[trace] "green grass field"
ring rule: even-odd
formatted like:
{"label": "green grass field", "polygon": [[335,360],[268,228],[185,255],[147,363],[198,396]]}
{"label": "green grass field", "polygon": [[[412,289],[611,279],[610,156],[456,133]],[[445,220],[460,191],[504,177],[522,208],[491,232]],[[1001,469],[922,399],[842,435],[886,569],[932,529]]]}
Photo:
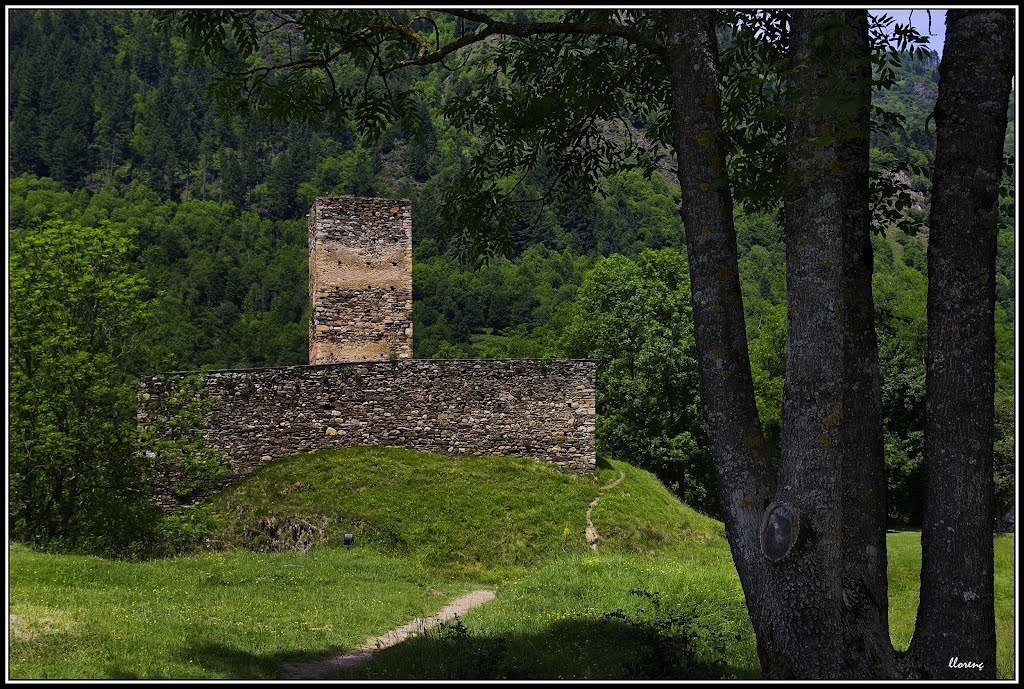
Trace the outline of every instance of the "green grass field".
{"label": "green grass field", "polygon": [[[919,595],[919,581],[921,562],[920,531],[905,531],[887,534],[890,620],[890,634],[897,650],[906,650],[913,634]],[[997,677],[1002,678],[1013,678],[1014,644],[1014,543],[1012,533],[995,537],[994,550],[994,574],[997,647]]]}
{"label": "green grass field", "polygon": [[[12,678],[276,678],[282,663],[337,654],[415,617],[431,614],[462,593],[479,588],[497,589],[499,598],[425,634],[377,654],[369,664],[338,674],[337,678],[576,678],[757,677],[753,635],[721,523],[695,512],[675,499],[652,475],[620,462],[602,463],[592,476],[564,474],[529,460],[440,456],[399,450],[360,448],[299,456],[271,463],[210,501],[217,516],[213,538],[227,549],[171,559],[131,562],[38,553],[16,543],[10,547],[10,670]],[[891,623],[895,645],[905,647],[913,630],[920,554],[917,533],[889,534]],[[1006,536],[996,539],[996,600],[999,677],[1013,676],[1013,539]],[[308,552],[253,552],[238,546],[268,547],[267,539],[254,534],[261,520],[287,518],[317,525],[328,542]],[[597,552],[584,539],[586,505],[623,470],[627,479],[605,494],[591,516],[601,537]],[[357,537],[352,549],[337,545],[346,531]]]}

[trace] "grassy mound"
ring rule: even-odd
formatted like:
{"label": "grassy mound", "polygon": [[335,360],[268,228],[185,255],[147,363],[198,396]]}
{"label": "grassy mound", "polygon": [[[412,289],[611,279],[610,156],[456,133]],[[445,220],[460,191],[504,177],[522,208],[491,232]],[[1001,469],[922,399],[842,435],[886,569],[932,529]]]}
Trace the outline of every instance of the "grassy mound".
{"label": "grassy mound", "polygon": [[623,481],[603,494],[600,501],[591,512],[591,519],[599,535],[598,545],[601,552],[648,555],[662,554],[675,555],[684,553],[697,544],[713,549],[722,547],[726,561],[731,561],[723,523],[696,511],[683,503],[662,484],[653,474],[623,462],[612,460],[608,465],[609,472],[599,472],[603,483],[607,483],[604,479],[621,471],[624,475]]}
{"label": "grassy mound", "polygon": [[340,546],[344,533],[353,533],[355,546],[394,556],[411,557],[430,568],[464,576],[483,576],[535,566],[555,555],[590,552],[585,537],[587,507],[599,490],[624,472],[627,479],[604,494],[592,517],[601,537],[601,549],[617,552],[649,552],[681,548],[691,542],[721,541],[722,524],[698,514],[676,500],[654,476],[619,461],[602,462],[593,474],[561,473],[553,466],[522,458],[449,456],[387,448],[361,447],[299,455],[271,462],[210,500],[215,515],[216,537],[227,545],[258,550],[303,549],[313,543]]}

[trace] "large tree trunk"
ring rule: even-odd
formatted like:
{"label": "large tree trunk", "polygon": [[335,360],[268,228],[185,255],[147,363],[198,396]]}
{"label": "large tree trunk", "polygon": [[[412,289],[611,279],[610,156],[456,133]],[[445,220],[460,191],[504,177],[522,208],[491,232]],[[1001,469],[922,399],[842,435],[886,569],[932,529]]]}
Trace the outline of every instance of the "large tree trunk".
{"label": "large tree trunk", "polygon": [[843,454],[842,459],[842,583],[845,618],[843,629],[845,649],[863,649],[849,661],[856,677],[894,677],[894,653],[891,642],[888,618],[886,525],[887,513],[879,364],[872,287],[873,261],[869,183],[869,132],[871,89],[870,48],[866,10],[848,10],[838,13],[851,32],[837,40],[850,62],[845,66],[841,88],[842,103],[851,105],[841,120],[842,135],[837,144],[837,157],[843,203],[843,268],[842,287],[844,347],[842,411]]}
{"label": "large tree trunk", "polygon": [[907,657],[914,673],[943,678],[995,678],[996,666],[993,585],[993,517],[994,321],[997,200],[1010,85],[1014,62],[1013,10],[950,10],[947,16],[945,52],[939,67],[940,81],[935,113],[937,137],[928,252],[928,342],[926,390],[925,505],[922,538],[921,597],[914,638]]}
{"label": "large tree trunk", "polygon": [[789,150],[786,163],[787,185],[784,207],[786,233],[787,303],[787,351],[782,410],[782,453],[776,502],[792,514],[797,527],[790,536],[767,524],[766,537],[778,531],[785,545],[778,560],[766,564],[776,581],[785,583],[770,600],[772,622],[795,677],[842,678],[842,594],[841,579],[842,546],[840,537],[843,394],[843,310],[840,296],[843,272],[843,205],[840,165],[835,144],[827,140],[838,136],[836,117],[821,107],[828,91],[828,60],[824,54],[812,54],[812,41],[833,12],[798,10],[792,14],[790,55],[791,75],[787,85],[789,124],[786,137]]}
{"label": "large tree trunk", "polygon": [[[866,11],[795,11],[792,24],[791,124],[789,130],[787,221],[788,320],[783,450],[777,493],[764,453],[749,374],[729,191],[725,171],[718,97],[717,51],[711,11],[668,12],[668,65],[673,98],[674,133],[690,267],[702,399],[717,467],[722,511],[757,638],[762,673],[767,677],[886,677],[895,672],[887,622],[884,489],[877,351],[873,327],[868,203],[868,153],[867,122],[870,93]],[[826,50],[811,49],[822,35]]]}
{"label": "large tree trunk", "polygon": [[685,229],[692,294],[694,328],[702,404],[715,465],[721,508],[732,552],[758,642],[758,652],[763,668],[777,656],[768,626],[762,618],[760,602],[768,587],[758,536],[762,516],[775,487],[753,391],[740,286],[732,202],[723,143],[717,43],[713,10],[665,11],[668,34],[665,59],[670,81],[673,119],[673,139],[682,194],[681,214]]}
{"label": "large tree trunk", "polygon": [[[994,630],[992,608],[991,479],[994,268],[994,207],[1005,118],[1012,22],[1000,13],[951,13],[947,53],[939,102],[939,139],[930,258],[929,315],[934,328],[929,345],[929,468],[921,612],[911,652],[898,660],[889,638],[886,567],[884,466],[878,368],[871,285],[872,263],[868,208],[868,114],[870,91],[866,11],[862,10],[797,10],[791,21],[786,216],[788,303],[787,364],[783,409],[784,435],[777,494],[764,450],[749,374],[730,197],[721,138],[717,53],[712,11],[666,11],[668,38],[665,60],[672,90],[673,138],[683,196],[682,212],[688,249],[702,400],[717,469],[722,511],[757,639],[760,664],[765,677],[843,678],[936,677],[965,670],[949,667],[950,659],[984,664],[965,673],[974,677],[994,675]],[[995,41],[991,55],[982,52],[988,38]]]}
{"label": "large tree trunk", "polygon": [[783,405],[783,443],[778,492],[775,501],[797,516],[799,527],[789,554],[768,566],[779,583],[777,596],[770,599],[776,634],[784,635],[787,660],[795,676],[822,678],[886,676],[891,666],[891,645],[886,632],[884,516],[871,501],[883,496],[876,354],[871,328],[870,255],[862,245],[868,240],[866,127],[870,94],[865,10],[796,10],[791,20],[791,75],[787,85],[789,117],[785,210],[787,266],[787,361]]}

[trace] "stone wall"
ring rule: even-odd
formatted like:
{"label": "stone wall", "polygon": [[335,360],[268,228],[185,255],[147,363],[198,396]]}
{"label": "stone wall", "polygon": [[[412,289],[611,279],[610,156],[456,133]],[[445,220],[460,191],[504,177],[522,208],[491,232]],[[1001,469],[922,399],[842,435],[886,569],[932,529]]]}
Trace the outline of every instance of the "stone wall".
{"label": "stone wall", "polygon": [[375,198],[340,197],[316,199],[309,213],[309,282],[311,309],[309,336],[309,364],[356,361],[379,361],[412,357],[412,211],[410,202]]}
{"label": "stone wall", "polygon": [[[225,452],[230,464],[228,482],[236,480],[270,459],[307,451],[363,445],[389,446],[444,453],[523,456],[550,462],[578,472],[593,470],[595,463],[595,362],[579,360],[405,360],[207,372],[205,376],[206,393],[215,402],[207,416],[206,444]],[[182,374],[169,374],[142,380],[139,420],[143,426],[149,423],[148,409],[156,397],[166,394]]]}

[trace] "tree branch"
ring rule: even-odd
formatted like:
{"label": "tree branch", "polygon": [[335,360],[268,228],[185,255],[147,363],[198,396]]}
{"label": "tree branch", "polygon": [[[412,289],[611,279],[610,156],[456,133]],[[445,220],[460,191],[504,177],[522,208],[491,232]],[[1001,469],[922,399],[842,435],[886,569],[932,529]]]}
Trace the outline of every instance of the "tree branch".
{"label": "tree branch", "polygon": [[431,52],[426,52],[422,49],[416,57],[395,62],[382,69],[381,75],[409,66],[432,64],[442,60],[451,53],[495,35],[512,36],[523,38],[540,35],[569,35],[590,36],[601,35],[622,38],[630,42],[643,47],[661,59],[665,54],[664,47],[637,32],[633,28],[622,25],[590,22],[586,23],[542,22],[530,24],[514,24],[496,20],[484,14],[467,10],[446,9],[441,11],[452,16],[481,24],[480,28],[457,39]]}

